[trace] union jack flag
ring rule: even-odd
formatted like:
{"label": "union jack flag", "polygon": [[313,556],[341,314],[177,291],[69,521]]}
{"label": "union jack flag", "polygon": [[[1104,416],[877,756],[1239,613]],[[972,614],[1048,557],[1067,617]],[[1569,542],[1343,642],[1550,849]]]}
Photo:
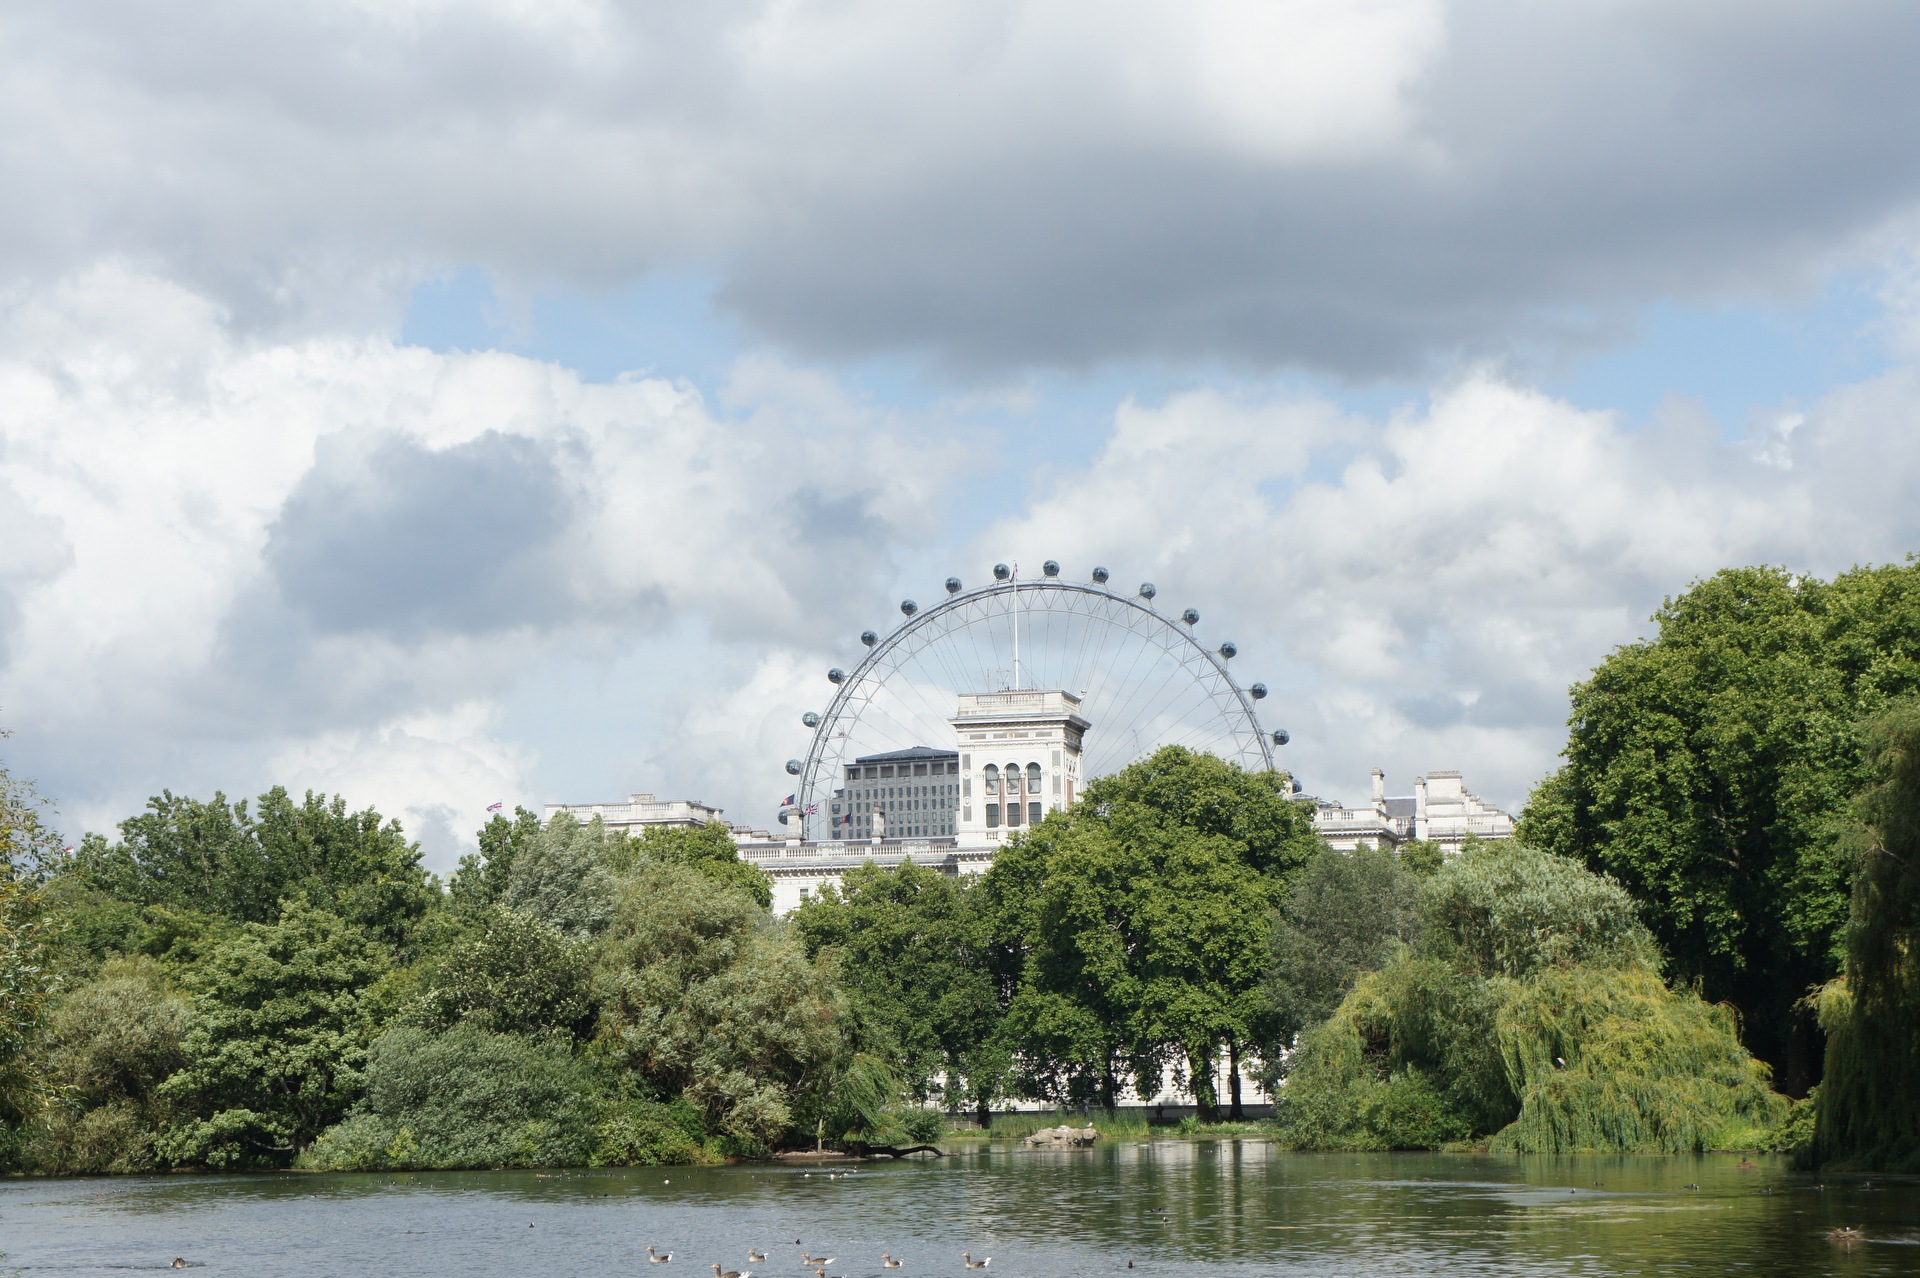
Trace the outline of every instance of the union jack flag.
{"label": "union jack flag", "polygon": [[502,802],[496,802],[489,805],[485,810],[489,812],[496,812],[501,811],[503,806]]}

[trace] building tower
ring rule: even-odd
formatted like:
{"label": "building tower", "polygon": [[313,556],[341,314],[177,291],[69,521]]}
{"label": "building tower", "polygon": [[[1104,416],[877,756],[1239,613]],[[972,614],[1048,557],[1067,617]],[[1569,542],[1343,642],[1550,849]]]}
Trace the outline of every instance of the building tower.
{"label": "building tower", "polygon": [[959,755],[960,786],[957,837],[961,846],[979,846],[1001,841],[1007,834],[1038,822],[1046,812],[1071,807],[1081,788],[1082,741],[1091,724],[1077,713],[1081,698],[1062,690],[1018,690],[962,694],[953,720]]}

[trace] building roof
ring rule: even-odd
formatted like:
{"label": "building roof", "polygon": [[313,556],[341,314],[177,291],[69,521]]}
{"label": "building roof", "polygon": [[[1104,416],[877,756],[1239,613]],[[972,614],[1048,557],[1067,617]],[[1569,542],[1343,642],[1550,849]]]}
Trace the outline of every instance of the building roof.
{"label": "building roof", "polygon": [[943,750],[922,746],[917,746],[907,749],[858,757],[852,762],[859,764],[886,763],[904,761],[949,760],[958,758],[958,750]]}
{"label": "building roof", "polygon": [[1389,797],[1384,800],[1387,816],[1397,818],[1413,818],[1416,814],[1416,799],[1410,795],[1406,797]]}

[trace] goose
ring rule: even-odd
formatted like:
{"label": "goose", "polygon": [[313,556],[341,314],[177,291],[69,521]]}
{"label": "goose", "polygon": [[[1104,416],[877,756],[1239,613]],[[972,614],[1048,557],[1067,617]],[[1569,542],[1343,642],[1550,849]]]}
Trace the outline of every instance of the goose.
{"label": "goose", "polygon": [[1830,1231],[1827,1237],[1830,1242],[1843,1245],[1849,1245],[1864,1239],[1864,1234],[1859,1230],[1852,1227],[1841,1226]]}
{"label": "goose", "polygon": [[752,1271],[728,1270],[722,1273],[722,1266],[714,1262],[711,1266],[717,1278],[752,1278]]}
{"label": "goose", "polygon": [[189,1266],[183,1257],[176,1256],[168,1267],[176,1269],[183,1269]]}
{"label": "goose", "polygon": [[972,1260],[970,1252],[963,1252],[964,1267],[968,1269],[985,1269],[990,1265],[991,1257],[984,1257],[978,1261]]}
{"label": "goose", "polygon": [[749,1263],[764,1263],[766,1259],[766,1254],[756,1249],[750,1249],[748,1255]]}
{"label": "goose", "polygon": [[890,1253],[883,1252],[883,1268],[890,1269],[896,1269],[902,1267],[902,1261],[892,1258]]}
{"label": "goose", "polygon": [[651,1244],[646,1248],[649,1257],[650,1263],[659,1264],[667,1263],[671,1261],[673,1253],[657,1254],[655,1249]]}

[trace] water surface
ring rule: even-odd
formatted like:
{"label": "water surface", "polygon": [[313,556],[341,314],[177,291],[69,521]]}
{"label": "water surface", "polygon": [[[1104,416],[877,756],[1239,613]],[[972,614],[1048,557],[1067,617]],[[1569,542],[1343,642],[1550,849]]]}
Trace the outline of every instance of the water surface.
{"label": "water surface", "polygon": [[[185,1257],[199,1278],[364,1275],[457,1276],[711,1278],[710,1261],[763,1278],[813,1278],[799,1252],[832,1255],[831,1278],[962,1278],[961,1252],[993,1258],[986,1278],[1244,1278],[1265,1275],[1920,1274],[1920,1181],[1814,1178],[1789,1172],[1779,1159],[1742,1171],[1735,1157],[1522,1159],[1444,1155],[1299,1155],[1255,1141],[1158,1141],[1071,1152],[966,1151],[945,1159],[863,1166],[851,1176],[792,1166],[427,1174],[203,1176],[0,1182],[0,1274],[125,1277]],[[1825,1235],[1843,1223],[1864,1230],[1866,1242],[1839,1249]],[[670,1265],[647,1265],[647,1244],[673,1255]],[[906,1260],[902,1270],[882,1271],[883,1250]],[[767,1263],[749,1264],[749,1246],[768,1252]]]}

